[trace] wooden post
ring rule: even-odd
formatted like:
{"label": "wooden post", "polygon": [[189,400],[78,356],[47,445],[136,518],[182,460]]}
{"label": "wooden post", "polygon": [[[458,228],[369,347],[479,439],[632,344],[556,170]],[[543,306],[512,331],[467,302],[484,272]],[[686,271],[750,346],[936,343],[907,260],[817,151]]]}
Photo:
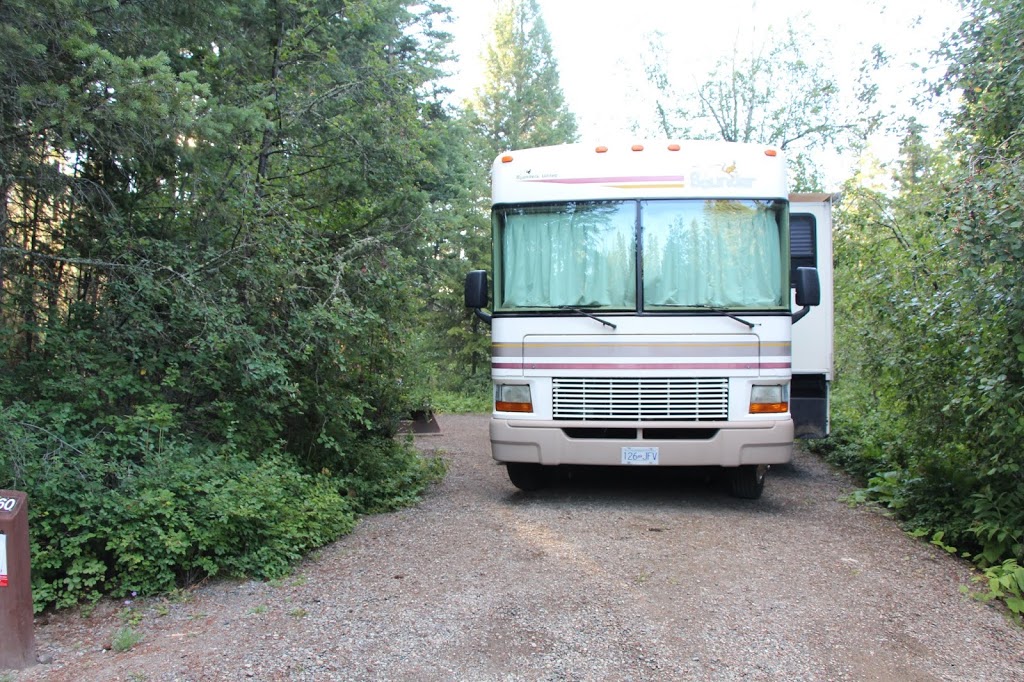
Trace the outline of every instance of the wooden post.
{"label": "wooden post", "polygon": [[0,490],[0,670],[17,670],[35,664],[35,652],[32,597],[31,593],[28,520],[28,499],[26,493],[18,491]]}

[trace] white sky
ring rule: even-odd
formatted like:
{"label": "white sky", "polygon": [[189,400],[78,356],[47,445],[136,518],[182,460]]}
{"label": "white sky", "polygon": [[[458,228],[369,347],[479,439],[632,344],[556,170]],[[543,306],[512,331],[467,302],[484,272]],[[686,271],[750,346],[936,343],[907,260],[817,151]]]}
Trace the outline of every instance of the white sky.
{"label": "white sky", "polygon": [[[782,29],[789,18],[813,27],[817,42],[814,55],[834,65],[841,89],[852,97],[857,70],[876,42],[894,57],[894,65],[881,80],[880,103],[917,114],[909,100],[919,92],[920,71],[910,64],[929,64],[928,52],[938,47],[943,35],[960,23],[960,12],[951,0],[538,0],[551,38],[564,94],[577,119],[583,141],[629,136],[634,121],[650,126],[651,103],[643,101],[642,91],[648,88],[640,63],[654,30],[664,33],[666,70],[679,91],[703,79],[718,57],[731,53],[737,40],[763,42],[773,29]],[[450,29],[459,61],[452,65],[455,96],[460,101],[471,96],[482,80],[482,58],[492,28],[495,0],[446,0],[456,20]]]}

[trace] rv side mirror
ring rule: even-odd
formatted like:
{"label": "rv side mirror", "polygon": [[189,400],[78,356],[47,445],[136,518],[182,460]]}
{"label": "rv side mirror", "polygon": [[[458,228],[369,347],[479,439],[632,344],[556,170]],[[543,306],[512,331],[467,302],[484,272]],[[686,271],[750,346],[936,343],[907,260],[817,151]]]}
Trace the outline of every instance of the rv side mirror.
{"label": "rv side mirror", "polygon": [[473,309],[476,316],[487,323],[491,323],[491,315],[484,313],[481,309],[488,305],[488,291],[487,272],[484,270],[475,270],[469,272],[466,277],[464,292],[464,296],[465,306]]}
{"label": "rv side mirror", "polygon": [[812,307],[820,304],[820,284],[817,269],[812,267],[798,267],[796,277],[796,305],[803,307]]}
{"label": "rv side mirror", "polygon": [[792,314],[792,322],[796,323],[810,312],[810,308],[820,304],[820,284],[817,269],[812,267],[797,267],[795,282],[796,294],[795,298],[797,306],[802,306],[800,310]]}
{"label": "rv side mirror", "polygon": [[487,272],[484,270],[475,270],[468,273],[466,277],[464,294],[465,306],[471,308],[483,308],[487,306],[488,302],[488,291]]}

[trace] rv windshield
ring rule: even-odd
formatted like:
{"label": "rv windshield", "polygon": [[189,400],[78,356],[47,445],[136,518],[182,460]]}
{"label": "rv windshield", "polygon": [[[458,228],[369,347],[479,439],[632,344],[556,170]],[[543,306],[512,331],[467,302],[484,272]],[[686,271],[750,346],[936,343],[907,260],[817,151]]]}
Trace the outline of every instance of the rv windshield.
{"label": "rv windshield", "polygon": [[651,201],[642,203],[643,231],[644,305],[647,310],[686,308],[766,309],[786,307],[788,288],[782,275],[789,274],[785,267],[785,202],[722,200],[688,201]]}
{"label": "rv windshield", "polygon": [[[721,200],[631,200],[495,207],[494,213],[496,310],[506,312],[574,307],[607,311],[783,310],[788,308],[786,278],[787,209],[785,201]],[[638,271],[643,273],[641,287],[642,301],[638,301]]]}
{"label": "rv windshield", "polygon": [[571,306],[612,310],[636,310],[636,201],[622,202],[600,202],[499,208],[494,213],[496,234],[495,247],[497,252],[496,309],[507,310]]}

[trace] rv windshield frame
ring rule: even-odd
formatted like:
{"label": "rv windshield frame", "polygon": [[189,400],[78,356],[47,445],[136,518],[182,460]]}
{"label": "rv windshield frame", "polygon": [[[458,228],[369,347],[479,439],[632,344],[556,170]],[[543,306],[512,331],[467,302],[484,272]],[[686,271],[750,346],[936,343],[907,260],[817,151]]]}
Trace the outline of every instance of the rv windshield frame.
{"label": "rv windshield frame", "polygon": [[784,200],[690,199],[630,199],[616,200],[554,202],[494,206],[492,213],[495,313],[564,313],[568,308],[604,313],[711,314],[727,311],[789,312],[788,260],[789,255],[788,202]]}

